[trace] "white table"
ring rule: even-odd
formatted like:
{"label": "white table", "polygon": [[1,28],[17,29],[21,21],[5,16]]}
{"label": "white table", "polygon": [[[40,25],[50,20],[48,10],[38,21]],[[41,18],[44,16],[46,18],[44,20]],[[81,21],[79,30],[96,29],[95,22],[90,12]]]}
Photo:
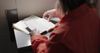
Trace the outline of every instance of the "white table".
{"label": "white table", "polygon": [[31,43],[30,36],[22,32],[15,29],[14,28],[15,37],[17,45],[17,48],[26,47],[27,46],[31,46]]}

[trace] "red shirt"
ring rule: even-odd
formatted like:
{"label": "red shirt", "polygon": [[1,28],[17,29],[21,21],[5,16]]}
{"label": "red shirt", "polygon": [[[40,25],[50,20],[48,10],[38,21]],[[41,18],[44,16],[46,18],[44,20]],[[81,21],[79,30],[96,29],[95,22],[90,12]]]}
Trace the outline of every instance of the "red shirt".
{"label": "red shirt", "polygon": [[97,15],[95,8],[90,8],[88,5],[84,4],[82,5],[76,9],[69,12],[67,16],[66,16],[62,19],[61,24],[65,24],[65,27],[62,28],[65,30],[63,33],[57,34],[51,39],[51,43],[52,41],[53,43],[49,45],[49,53],[98,53],[99,45],[99,38],[100,24],[99,17]]}

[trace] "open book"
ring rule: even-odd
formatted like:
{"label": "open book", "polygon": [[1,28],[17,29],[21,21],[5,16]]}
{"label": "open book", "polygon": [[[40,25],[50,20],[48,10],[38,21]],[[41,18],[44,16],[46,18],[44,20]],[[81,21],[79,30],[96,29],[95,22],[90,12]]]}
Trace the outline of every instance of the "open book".
{"label": "open book", "polygon": [[36,32],[41,33],[45,31],[49,31],[48,30],[55,27],[55,25],[51,22],[50,22],[47,20],[46,19],[35,16],[31,16],[29,17],[24,19],[19,21],[19,22],[13,24],[13,27],[18,30],[19,30],[27,34],[31,34],[30,33],[32,30],[34,33],[38,33]]}

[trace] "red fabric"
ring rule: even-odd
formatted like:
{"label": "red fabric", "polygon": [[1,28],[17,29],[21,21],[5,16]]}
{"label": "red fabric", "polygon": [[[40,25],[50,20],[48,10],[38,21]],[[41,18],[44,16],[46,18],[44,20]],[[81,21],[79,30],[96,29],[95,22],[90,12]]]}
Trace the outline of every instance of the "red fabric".
{"label": "red fabric", "polygon": [[57,35],[53,37],[50,42],[55,42],[51,44],[49,46],[49,53],[98,53],[99,46],[98,42],[99,44],[99,32],[100,28],[99,30],[100,26],[99,26],[100,24],[99,17],[97,16],[95,8],[91,8],[89,7],[85,4],[82,5],[78,8],[74,10],[69,12],[69,14],[62,19],[61,24],[65,24],[66,25],[64,29],[66,30],[62,33],[58,34],[55,34]]}
{"label": "red fabric", "polygon": [[48,38],[44,36],[39,35],[35,35],[34,37],[34,34],[31,38],[32,44],[33,53],[37,53],[38,51],[37,47],[42,43],[46,43],[47,45],[48,41],[47,43]]}

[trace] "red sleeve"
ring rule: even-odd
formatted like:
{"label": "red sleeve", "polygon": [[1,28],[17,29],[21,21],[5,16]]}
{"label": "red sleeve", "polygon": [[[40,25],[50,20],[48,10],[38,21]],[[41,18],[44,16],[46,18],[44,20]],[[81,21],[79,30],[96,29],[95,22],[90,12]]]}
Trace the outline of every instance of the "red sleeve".
{"label": "red sleeve", "polygon": [[62,37],[64,37],[64,34],[68,32],[69,30],[69,21],[66,15],[61,21],[62,22],[58,23],[59,24],[55,27],[53,32],[51,33],[50,38],[50,39],[49,43],[53,43],[51,44],[57,43],[61,41]]}

